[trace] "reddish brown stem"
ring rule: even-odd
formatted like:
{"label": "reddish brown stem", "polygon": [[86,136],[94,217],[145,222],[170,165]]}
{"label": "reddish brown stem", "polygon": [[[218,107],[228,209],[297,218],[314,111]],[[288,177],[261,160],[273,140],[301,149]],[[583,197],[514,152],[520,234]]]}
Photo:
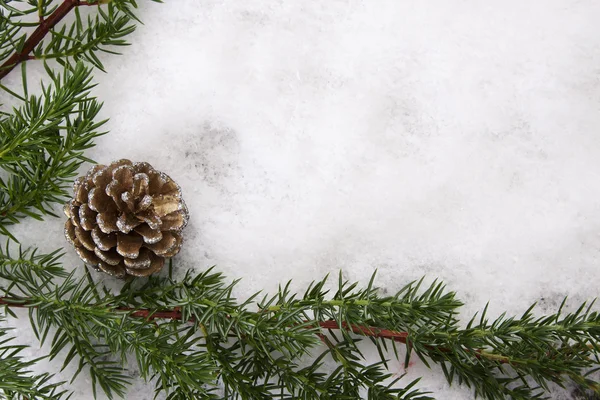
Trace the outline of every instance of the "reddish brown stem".
{"label": "reddish brown stem", "polygon": [[[393,340],[400,343],[406,344],[408,340],[409,336],[408,332],[395,331],[371,326],[350,325],[345,322],[340,325],[337,321],[333,320],[319,321],[319,327],[326,330],[343,329],[348,330],[360,335],[378,338]],[[137,309],[126,307],[117,307],[116,311],[130,312],[129,317],[142,318],[149,320],[162,319],[181,320],[183,317],[179,306],[172,310],[160,311],[153,311],[146,309]],[[13,299],[5,297],[0,297],[0,305],[4,305],[8,307],[23,308],[37,307],[28,303],[26,299]],[[481,350],[473,350],[476,357],[479,358],[488,356],[501,363],[510,363],[508,357],[493,355],[487,355]],[[319,332],[318,337],[327,344],[324,340],[324,335]],[[194,323],[195,319],[192,317],[186,321]],[[441,348],[442,351],[448,351],[447,349]],[[308,325],[307,328],[311,328],[314,326]]]}
{"label": "reddish brown stem", "polygon": [[27,303],[18,303],[15,301],[23,301],[21,300],[14,300],[9,298],[1,297],[0,298],[0,305],[5,305],[9,307],[18,308],[30,308],[31,306]]}
{"label": "reddish brown stem", "polygon": [[[345,321],[341,325],[341,329],[350,330],[357,334],[373,337],[389,339],[406,344],[409,333],[405,332],[394,331],[370,326],[348,325]],[[338,322],[333,320],[319,322],[319,326],[324,329],[340,329],[340,326]]]}
{"label": "reddish brown stem", "polygon": [[[344,322],[340,325],[342,329],[350,330],[355,333],[367,336],[389,339],[397,341],[405,344],[409,333],[395,331],[368,326],[350,325]],[[135,310],[121,307],[117,310],[124,311],[133,311],[129,316],[150,319],[167,319],[180,320],[182,315],[179,309],[168,311],[157,311],[153,313],[149,310]],[[319,326],[323,329],[340,329],[340,326],[336,320],[320,321]],[[194,322],[193,317],[187,322]]]}
{"label": "reddish brown stem", "polygon": [[86,1],[76,0],[64,0],[62,4],[61,3],[47,19],[40,18],[40,23],[34,31],[26,40],[21,51],[13,53],[0,67],[0,80],[10,73],[17,65],[26,60],[34,59],[34,57],[29,55],[48,33],[52,29],[71,11],[77,6],[90,5],[95,5]]}
{"label": "reddish brown stem", "polygon": [[[406,343],[408,336],[408,332],[401,332],[369,326],[349,325],[343,321],[341,329],[345,329],[361,335],[394,340],[401,343]],[[165,311],[157,311],[153,312],[147,309],[136,310],[132,308],[120,307],[115,309],[119,311],[132,312],[128,315],[135,318],[142,318],[150,320],[157,319],[163,319],[182,320],[182,314],[179,308]],[[0,297],[0,305],[5,305],[10,307],[23,308],[28,308],[33,307],[25,301]],[[328,321],[320,321],[319,326],[323,329],[333,330],[334,329],[340,329],[340,326],[337,321],[330,320]],[[194,318],[190,318],[187,322],[194,322]]]}

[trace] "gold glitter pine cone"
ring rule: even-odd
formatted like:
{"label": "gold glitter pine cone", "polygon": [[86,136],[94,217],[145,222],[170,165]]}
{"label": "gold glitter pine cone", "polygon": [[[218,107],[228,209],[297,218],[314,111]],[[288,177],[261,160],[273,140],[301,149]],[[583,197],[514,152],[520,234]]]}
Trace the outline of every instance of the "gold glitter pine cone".
{"label": "gold glitter pine cone", "polygon": [[167,258],[172,257],[179,252],[182,242],[181,232],[188,222],[189,216],[187,208],[182,198],[180,187],[168,176],[156,170],[146,162],[133,163],[128,160],[119,160],[107,166],[97,164],[84,176],[78,178],[73,185],[73,199],[65,205],[64,211],[68,219],[65,225],[65,236],[85,263],[108,274],[121,278],[128,276],[147,276],[161,270]]}

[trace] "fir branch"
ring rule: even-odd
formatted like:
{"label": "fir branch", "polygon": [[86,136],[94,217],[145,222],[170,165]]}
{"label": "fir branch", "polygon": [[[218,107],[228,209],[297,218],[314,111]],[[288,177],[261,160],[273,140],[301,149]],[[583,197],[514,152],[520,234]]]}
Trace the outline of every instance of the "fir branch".
{"label": "fir branch", "polygon": [[52,13],[48,18],[40,16],[39,26],[34,31],[16,50],[0,67],[0,80],[10,73],[19,63],[30,59],[30,54],[53,28],[68,14],[77,6],[86,5],[90,5],[86,2],[78,0],[64,0]]}
{"label": "fir branch", "polygon": [[[139,21],[132,10],[138,6],[134,0],[98,0],[94,1],[62,0],[57,6],[53,0],[39,0],[34,6],[27,9],[19,9],[9,5],[6,0],[1,0],[0,5],[6,9],[0,16],[0,25],[9,29],[4,35],[0,35],[1,44],[0,49],[0,80],[10,73],[19,64],[29,60],[55,60],[62,65],[71,66],[80,61],[87,61],[103,71],[105,69],[96,52],[117,53],[112,49],[116,46],[124,46],[128,44],[123,38],[135,30],[134,21]],[[97,12],[84,20],[78,10],[82,6],[95,6]],[[59,27],[59,23],[73,11],[75,15],[75,22]],[[34,13],[38,13],[38,22],[34,23],[21,21],[23,17]],[[20,27],[35,26],[35,30],[28,36],[20,35]]]}
{"label": "fir branch", "polygon": [[67,190],[80,165],[87,159],[82,152],[92,146],[92,140],[102,134],[98,129],[106,121],[94,122],[101,106],[90,94],[92,87],[90,70],[81,63],[76,65],[72,71],[66,70],[62,76],[47,69],[52,81],[51,86],[43,87],[41,97],[31,95],[26,103],[13,110],[13,114],[0,118],[0,167],[10,174],[6,179],[0,178],[0,233],[10,236],[7,227],[26,216],[41,219],[44,214],[54,215],[52,209],[53,203],[62,202],[67,195]]}
{"label": "fir branch", "polygon": [[[60,286],[40,292],[32,286],[22,285],[26,297],[11,293],[11,298],[4,298],[2,303],[9,306],[28,307],[34,331],[42,341],[46,340],[50,327],[57,329],[52,344],[52,358],[67,346],[71,346],[65,366],[76,356],[80,357],[80,367],[89,366],[100,387],[110,395],[123,393],[123,387],[105,387],[114,382],[126,383],[125,376],[115,363],[106,361],[107,350],[125,362],[129,353],[135,353],[143,379],[157,379],[157,392],[168,392],[170,398],[192,398],[201,395],[206,398],[215,398],[216,383],[220,380],[231,398],[295,398],[294,393],[302,393],[309,399],[344,390],[349,394],[362,389],[391,394],[400,393],[397,388],[387,388],[382,382],[390,377],[375,364],[370,371],[381,371],[373,376],[356,371],[357,380],[351,388],[346,384],[347,374],[335,376],[299,368],[298,363],[303,355],[307,355],[320,342],[315,333],[319,330],[309,327],[307,323],[299,324],[301,313],[285,314],[283,319],[264,312],[251,312],[246,309],[249,303],[237,304],[231,296],[232,285],[225,285],[221,275],[209,271],[196,277],[188,276],[182,283],[169,280],[151,279],[145,287],[135,291],[125,288],[121,294],[99,293],[91,282],[68,277]],[[143,317],[146,310],[139,310],[138,302],[148,303],[150,297],[158,304],[179,304],[184,313],[188,312],[196,318],[192,324],[183,324],[179,320],[157,321],[150,318],[130,318],[134,316]],[[87,338],[94,344],[83,348],[78,338]],[[420,392],[406,392],[414,397]],[[319,363],[312,366],[317,369],[323,366]]]}
{"label": "fir branch", "polygon": [[[521,318],[499,318],[491,323],[483,316],[463,329],[458,328],[457,309],[461,304],[437,282],[422,290],[422,282],[409,284],[394,296],[380,297],[372,281],[362,289],[341,279],[336,293],[330,299],[325,289],[325,279],[312,285],[301,298],[291,294],[287,284],[276,295],[254,302],[255,296],[240,305],[231,295],[236,282],[226,284],[222,275],[209,270],[195,276],[188,273],[181,281],[153,276],[140,286],[140,281],[126,283],[119,295],[101,291],[89,280],[76,280],[72,277],[41,292],[32,284],[19,286],[20,294],[15,290],[1,301],[5,306],[28,307],[33,327],[43,342],[50,327],[56,330],[51,357],[69,345],[70,349],[65,365],[79,356],[80,369],[87,365],[101,388],[109,394],[122,394],[128,381],[122,367],[130,353],[134,353],[143,379],[156,379],[158,392],[168,393],[168,398],[220,398],[215,390],[221,385],[225,398],[278,399],[298,398],[317,399],[333,396],[340,398],[426,398],[424,393],[397,388],[387,371],[386,354],[392,350],[397,355],[396,343],[403,341],[408,345],[406,363],[411,350],[427,364],[439,364],[450,382],[465,384],[486,399],[522,399],[543,398],[549,382],[564,384],[570,381],[587,389],[599,390],[588,371],[599,367],[600,317],[587,306],[582,306],[578,311],[561,316],[561,312],[535,319],[530,308]],[[380,351],[382,362],[365,366],[357,346],[358,337],[368,335]],[[300,367],[320,345],[322,340],[328,347],[310,366]],[[338,366],[333,372],[327,371],[325,358],[333,360]],[[86,349],[77,340],[88,337]],[[118,359],[107,361],[109,354]],[[259,311],[249,311],[257,304]],[[113,381],[121,385],[108,386]]]}
{"label": "fir branch", "polygon": [[[50,400],[57,399],[67,399],[72,396],[66,391],[60,389],[64,382],[50,383],[55,378],[47,373],[37,375],[33,375],[28,369],[42,358],[25,361],[20,354],[27,346],[12,344],[13,338],[8,336],[8,329],[0,327],[0,399],[46,399]],[[0,317],[0,322],[4,321]]]}
{"label": "fir branch", "polygon": [[[61,255],[58,250],[48,254],[38,254],[36,250],[24,250],[19,246],[17,250],[18,254],[17,258],[12,257],[8,240],[4,250],[0,249],[0,282],[4,281],[8,283],[3,289],[4,295],[10,295],[14,290],[18,293],[24,293],[38,289],[46,288],[53,283],[54,279],[60,279],[69,276],[59,263]],[[25,307],[25,304],[11,302],[12,307]],[[6,311],[15,317],[10,308],[6,308]],[[4,300],[0,300],[0,305],[4,304]]]}
{"label": "fir branch", "polygon": [[[93,145],[93,139],[104,133],[97,131],[106,121],[94,121],[102,105],[89,93],[92,88],[90,69],[85,66],[84,62],[103,70],[103,66],[96,52],[114,53],[114,47],[128,45],[124,37],[133,32],[137,18],[133,12],[137,5],[135,0],[90,1],[66,0],[59,2],[48,0],[29,2],[0,0],[0,80],[21,63],[22,93],[1,84],[1,88],[23,104],[10,112],[0,111],[0,167],[9,173],[8,177],[0,176],[0,234],[16,239],[7,228],[27,216],[39,219],[48,214],[53,215],[53,205],[65,201],[67,189],[79,166],[88,159],[82,153]],[[51,83],[42,86],[42,95],[29,95],[25,60],[44,59],[44,66]],[[84,20],[78,10],[80,6],[94,6],[95,11]],[[49,65],[48,60],[53,60],[64,66],[62,76]],[[74,9],[75,22],[59,25]],[[27,27],[36,27],[28,37],[22,30]],[[37,15],[37,22],[28,22],[32,15]]]}

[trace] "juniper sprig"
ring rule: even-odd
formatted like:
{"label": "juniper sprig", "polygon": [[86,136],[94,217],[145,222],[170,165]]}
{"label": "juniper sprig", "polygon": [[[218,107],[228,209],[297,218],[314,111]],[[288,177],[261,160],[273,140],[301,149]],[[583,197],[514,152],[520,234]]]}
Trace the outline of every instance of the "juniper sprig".
{"label": "juniper sprig", "polygon": [[[71,272],[62,282],[59,277],[40,285],[37,273],[27,273],[30,264],[46,265],[53,274],[65,276],[53,257],[42,260],[21,255],[25,263],[5,263],[0,269],[1,278],[19,277],[17,283],[1,289],[5,294],[1,301],[7,308],[20,307],[28,309],[33,330],[41,342],[51,341],[51,359],[68,350],[62,367],[76,362],[78,372],[87,366],[93,382],[110,396],[124,395],[131,378],[124,367],[134,360],[142,379],[156,383],[156,393],[165,393],[169,399],[207,398],[274,399],[374,398],[425,399],[430,397],[414,388],[416,381],[400,387],[388,368],[389,357],[399,357],[398,343],[407,345],[405,363],[409,361],[412,352],[427,365],[438,364],[449,381],[467,385],[478,396],[488,399],[520,399],[545,398],[551,382],[562,384],[572,382],[586,389],[598,392],[598,384],[590,377],[599,367],[600,316],[588,304],[572,313],[564,313],[559,309],[555,314],[534,318],[532,307],[519,318],[500,317],[493,321],[488,321],[485,311],[464,328],[459,327],[460,302],[437,281],[423,288],[423,282],[410,283],[393,296],[381,296],[372,279],[366,287],[348,283],[340,276],[337,291],[331,295],[326,289],[327,278],[315,283],[301,296],[289,292],[289,285],[281,287],[275,295],[259,298],[258,293],[240,304],[232,295],[237,281],[227,282],[223,275],[211,269],[176,280],[170,275],[125,283],[119,293],[113,293],[92,281],[90,274],[77,280]],[[367,365],[357,343],[367,336],[379,350],[381,361]]]}

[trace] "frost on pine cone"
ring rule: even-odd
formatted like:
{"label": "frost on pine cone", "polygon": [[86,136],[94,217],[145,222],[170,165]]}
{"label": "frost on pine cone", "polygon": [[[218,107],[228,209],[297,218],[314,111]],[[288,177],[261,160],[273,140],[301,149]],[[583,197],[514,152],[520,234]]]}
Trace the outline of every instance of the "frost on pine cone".
{"label": "frost on pine cone", "polygon": [[166,175],[157,171],[146,162],[134,163],[128,160],[119,160],[107,166],[97,164],[84,176],[78,178],[73,185],[73,199],[65,205],[64,211],[68,219],[65,225],[65,236],[74,247],[80,257],[86,264],[114,276],[122,278],[128,276],[147,276],[161,270],[166,258],[174,256],[179,252],[182,242],[181,231],[188,222],[188,212],[178,185]]}

